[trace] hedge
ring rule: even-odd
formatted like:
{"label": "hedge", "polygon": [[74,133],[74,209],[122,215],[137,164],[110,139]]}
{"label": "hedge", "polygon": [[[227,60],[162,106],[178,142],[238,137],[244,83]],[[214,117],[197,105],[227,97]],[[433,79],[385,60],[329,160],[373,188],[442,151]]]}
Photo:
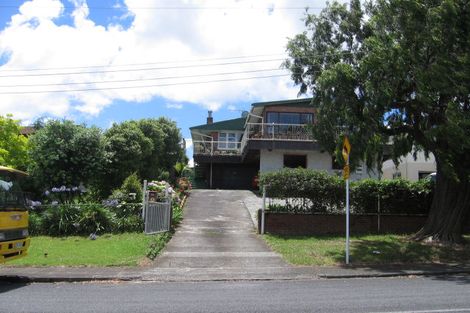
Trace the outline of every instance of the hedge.
{"label": "hedge", "polygon": [[[287,169],[261,174],[260,181],[260,186],[266,186],[267,196],[274,199],[280,199],[284,201],[271,201],[269,209],[273,211],[282,212],[305,213],[344,213],[345,201],[345,182],[340,178],[325,172],[308,169]],[[379,180],[367,179],[351,183],[350,194],[351,210],[353,214],[377,213],[377,202],[380,195],[381,213],[396,214],[427,214],[431,204],[434,186],[433,182],[429,180],[414,182],[402,180]]]}

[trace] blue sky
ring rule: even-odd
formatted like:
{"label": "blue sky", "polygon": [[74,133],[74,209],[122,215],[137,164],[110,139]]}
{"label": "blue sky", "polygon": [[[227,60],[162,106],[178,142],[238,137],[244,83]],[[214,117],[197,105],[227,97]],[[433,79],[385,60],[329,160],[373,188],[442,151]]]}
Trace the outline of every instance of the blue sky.
{"label": "blue sky", "polygon": [[[286,40],[303,30],[303,9],[308,5],[316,12],[324,6],[324,1],[250,0],[172,0],[33,0],[29,1],[1,0],[0,5],[0,115],[10,113],[27,124],[39,117],[65,118],[105,128],[116,122],[132,119],[165,116],[177,122],[185,138],[190,138],[189,127],[205,123],[208,110],[214,110],[214,121],[239,117],[242,110],[248,110],[253,102],[296,98],[298,89],[289,79],[287,71],[279,68],[285,57]],[[187,154],[191,158],[192,150],[188,149]]]}

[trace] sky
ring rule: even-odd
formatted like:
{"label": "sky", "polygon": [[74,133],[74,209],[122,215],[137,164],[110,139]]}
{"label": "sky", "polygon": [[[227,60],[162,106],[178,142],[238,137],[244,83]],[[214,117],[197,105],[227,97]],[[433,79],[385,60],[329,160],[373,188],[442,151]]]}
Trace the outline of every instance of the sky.
{"label": "sky", "polygon": [[326,4],[321,0],[215,0],[209,1],[179,0],[0,0],[0,115],[11,114],[25,125],[39,118],[69,119],[107,129],[114,123],[127,120],[165,116],[175,121],[187,142],[187,155],[191,160],[192,154],[189,127],[206,123],[207,110],[213,110],[214,122],[238,117],[255,102],[291,99],[297,98],[298,89],[281,65],[287,56],[285,49],[288,40],[304,30],[303,17],[307,6],[310,13],[318,13]]}

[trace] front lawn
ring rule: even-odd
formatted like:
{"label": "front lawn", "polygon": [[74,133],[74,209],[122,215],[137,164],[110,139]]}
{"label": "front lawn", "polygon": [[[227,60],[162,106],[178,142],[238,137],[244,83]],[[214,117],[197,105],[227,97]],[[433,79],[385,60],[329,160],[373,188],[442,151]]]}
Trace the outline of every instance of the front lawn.
{"label": "front lawn", "polygon": [[[423,243],[409,240],[407,236],[403,235],[363,235],[351,237],[351,242],[350,259],[353,264],[381,264],[404,263],[448,263],[452,262],[461,263],[468,263],[470,259],[470,244],[449,246]],[[306,265],[329,266],[336,265],[344,263],[345,255],[345,238],[342,236],[289,236],[265,235],[264,238],[273,250],[281,254],[285,260],[292,264],[299,265]],[[470,242],[470,236],[466,236],[467,242]]]}
{"label": "front lawn", "polygon": [[31,238],[31,245],[28,252],[28,256],[17,260],[6,263],[7,266],[115,266],[137,266],[146,259],[150,244],[165,235],[146,235],[142,233],[125,233],[121,234],[107,234],[100,236],[95,240],[91,240],[87,237],[69,236],[71,237],[55,237],[39,236]]}

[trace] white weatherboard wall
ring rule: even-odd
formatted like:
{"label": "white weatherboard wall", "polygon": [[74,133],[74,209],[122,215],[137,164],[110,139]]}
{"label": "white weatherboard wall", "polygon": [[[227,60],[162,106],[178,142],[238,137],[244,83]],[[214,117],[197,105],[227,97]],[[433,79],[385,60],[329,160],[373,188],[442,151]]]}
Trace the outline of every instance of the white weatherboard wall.
{"label": "white weatherboard wall", "polygon": [[436,165],[434,156],[431,154],[427,160],[423,152],[419,152],[418,151],[416,161],[411,153],[401,158],[398,167],[394,164],[392,160],[388,160],[383,163],[382,172],[383,170],[383,177],[386,179],[392,179],[395,174],[400,173],[400,177],[412,181],[418,181],[420,172],[429,173],[436,171]]}
{"label": "white weatherboard wall", "polygon": [[326,152],[322,153],[318,151],[288,150],[275,150],[271,151],[267,150],[260,150],[260,171],[261,173],[278,170],[284,167],[284,154],[299,155],[307,155],[307,167],[311,169],[316,169],[321,170],[332,171],[332,160],[330,155]]}
{"label": "white weatherboard wall", "polygon": [[[291,150],[275,150],[271,151],[267,150],[260,150],[260,172],[262,173],[279,170],[284,167],[284,154],[299,155],[307,155],[307,169],[323,170],[333,174],[341,175],[341,170],[333,170],[332,165],[332,158],[329,153],[317,151]],[[355,171],[351,172],[351,181],[367,178],[378,178],[377,171],[367,171],[365,164],[362,167],[362,171]]]}

